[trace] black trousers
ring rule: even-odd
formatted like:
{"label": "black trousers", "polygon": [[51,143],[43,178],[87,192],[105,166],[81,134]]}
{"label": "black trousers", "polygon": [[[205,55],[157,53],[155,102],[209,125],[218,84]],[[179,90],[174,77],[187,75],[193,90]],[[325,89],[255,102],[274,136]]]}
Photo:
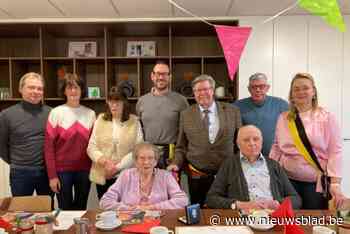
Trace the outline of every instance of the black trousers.
{"label": "black trousers", "polygon": [[106,193],[110,186],[114,184],[116,180],[116,178],[114,178],[106,180],[106,183],[103,185],[96,184],[97,195],[99,200],[100,200],[105,193]]}
{"label": "black trousers", "polygon": [[322,193],[320,193],[316,192],[316,183],[299,181],[294,180],[290,179],[291,182],[297,192],[300,196],[302,200],[302,205],[301,209],[328,209],[328,201],[325,197],[324,198]]}
{"label": "black trousers", "polygon": [[206,201],[206,196],[214,180],[214,176],[190,177],[192,175],[188,175],[189,192],[190,194],[191,200],[191,204],[194,204],[199,203],[201,207],[203,207]]}

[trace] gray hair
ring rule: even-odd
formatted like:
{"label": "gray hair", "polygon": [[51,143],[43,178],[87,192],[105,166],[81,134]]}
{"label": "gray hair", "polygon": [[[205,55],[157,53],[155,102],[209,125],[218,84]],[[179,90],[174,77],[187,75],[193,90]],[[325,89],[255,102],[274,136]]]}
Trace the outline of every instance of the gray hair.
{"label": "gray hair", "polygon": [[37,79],[41,81],[44,87],[45,83],[43,77],[39,74],[34,72],[30,72],[25,74],[20,78],[19,85],[19,90],[20,92],[23,88],[25,84],[25,81],[30,78],[32,78]]}
{"label": "gray hair", "polygon": [[157,163],[160,157],[160,153],[158,147],[148,142],[143,142],[135,145],[133,152],[133,157],[134,161],[136,161],[139,155],[140,151],[145,150],[152,150],[154,154],[156,162],[157,160]]}
{"label": "gray hair", "polygon": [[197,83],[205,81],[209,81],[210,84],[215,91],[215,81],[212,76],[205,74],[203,74],[198,76],[192,81],[192,88],[194,88],[194,87]]}
{"label": "gray hair", "polygon": [[256,73],[252,75],[249,77],[249,85],[252,81],[256,80],[260,80],[262,79],[266,81],[267,83],[268,79],[267,76],[263,73]]}

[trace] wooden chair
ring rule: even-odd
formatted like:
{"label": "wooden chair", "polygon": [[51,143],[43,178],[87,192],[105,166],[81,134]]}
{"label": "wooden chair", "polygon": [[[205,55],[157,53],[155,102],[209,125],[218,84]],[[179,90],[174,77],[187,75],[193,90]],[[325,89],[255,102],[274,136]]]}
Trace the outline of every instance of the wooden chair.
{"label": "wooden chair", "polygon": [[49,196],[37,195],[39,196],[23,196],[11,197],[11,199],[7,210],[10,211],[18,211],[39,212],[50,212],[51,210],[51,197]]}

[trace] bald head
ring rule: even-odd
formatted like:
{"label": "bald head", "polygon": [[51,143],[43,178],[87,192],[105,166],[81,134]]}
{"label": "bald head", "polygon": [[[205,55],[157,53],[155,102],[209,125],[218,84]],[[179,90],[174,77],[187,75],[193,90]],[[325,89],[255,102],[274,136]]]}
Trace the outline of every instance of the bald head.
{"label": "bald head", "polygon": [[237,144],[241,152],[244,156],[248,158],[249,161],[255,161],[261,152],[263,139],[262,138],[262,134],[260,130],[256,127],[253,125],[247,125],[242,127],[241,127],[238,132],[237,139]]}

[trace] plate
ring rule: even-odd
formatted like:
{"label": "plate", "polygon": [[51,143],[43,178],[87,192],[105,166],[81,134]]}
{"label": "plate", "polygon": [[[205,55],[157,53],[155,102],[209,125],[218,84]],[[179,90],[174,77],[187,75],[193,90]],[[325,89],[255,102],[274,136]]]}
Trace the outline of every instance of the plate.
{"label": "plate", "polygon": [[263,231],[269,230],[273,228],[275,226],[272,224],[264,224],[252,223],[248,223],[248,226],[256,230]]}
{"label": "plate", "polygon": [[116,220],[115,224],[111,225],[108,225],[108,226],[104,224],[102,220],[97,221],[95,224],[96,228],[101,229],[99,230],[104,230],[109,231],[114,229],[118,227],[122,224],[121,220],[117,219]]}
{"label": "plate", "polygon": [[253,214],[248,215],[249,220],[247,223],[247,225],[256,230],[260,230],[263,231],[268,230],[274,227],[276,225],[267,222],[270,221],[271,221],[269,216],[269,212],[268,212],[265,210],[258,210],[253,212],[251,213]]}

